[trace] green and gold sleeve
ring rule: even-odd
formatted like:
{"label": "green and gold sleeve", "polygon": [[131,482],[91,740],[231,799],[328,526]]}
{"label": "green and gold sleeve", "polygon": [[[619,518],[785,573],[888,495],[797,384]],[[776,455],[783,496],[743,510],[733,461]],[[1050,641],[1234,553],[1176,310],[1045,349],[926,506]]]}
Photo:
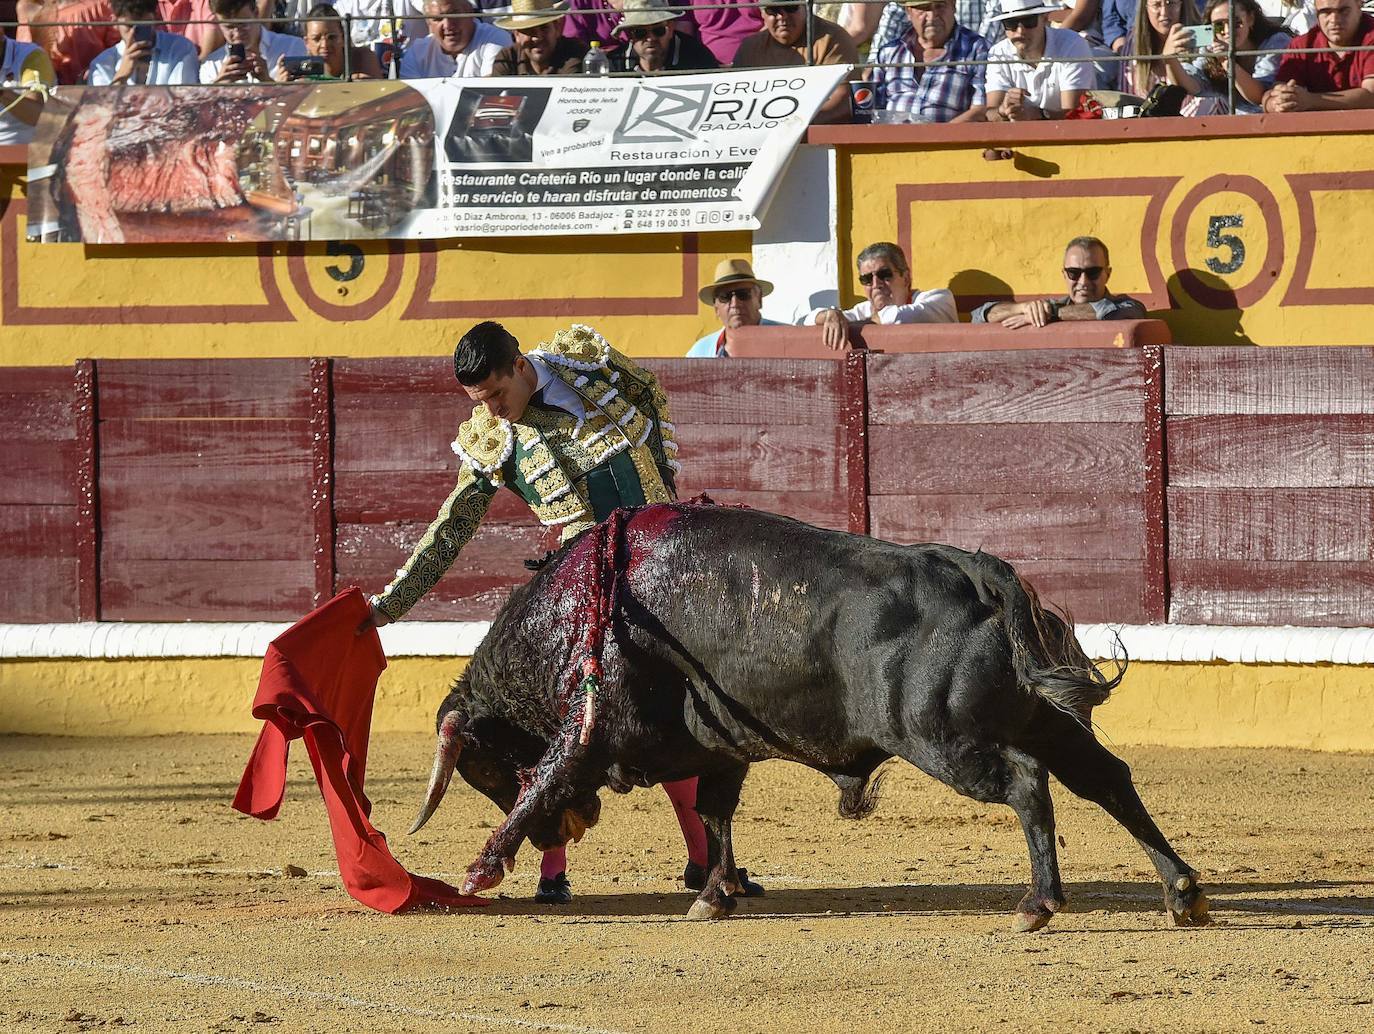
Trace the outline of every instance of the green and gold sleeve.
{"label": "green and gold sleeve", "polygon": [[470,540],[483,520],[497,488],[492,483],[478,476],[464,462],[455,489],[446,500],[409,559],[382,593],[373,597],[373,602],[393,620],[398,620],[433,587],[451,566],[461,550]]}

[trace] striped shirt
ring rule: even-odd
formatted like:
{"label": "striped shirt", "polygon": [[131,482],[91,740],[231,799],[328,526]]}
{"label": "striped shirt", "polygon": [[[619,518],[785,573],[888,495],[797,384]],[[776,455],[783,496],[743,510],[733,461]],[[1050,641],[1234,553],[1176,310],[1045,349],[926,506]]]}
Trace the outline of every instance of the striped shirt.
{"label": "striped shirt", "polygon": [[[948,122],[970,109],[986,103],[985,85],[986,65],[954,65],[932,68],[915,67],[922,62],[921,52],[915,50],[914,34],[909,32],[878,51],[879,67],[874,69],[873,80],[877,108],[913,112],[935,122]],[[946,44],[942,62],[976,61],[988,59],[989,46],[983,38],[961,25],[957,25]]]}

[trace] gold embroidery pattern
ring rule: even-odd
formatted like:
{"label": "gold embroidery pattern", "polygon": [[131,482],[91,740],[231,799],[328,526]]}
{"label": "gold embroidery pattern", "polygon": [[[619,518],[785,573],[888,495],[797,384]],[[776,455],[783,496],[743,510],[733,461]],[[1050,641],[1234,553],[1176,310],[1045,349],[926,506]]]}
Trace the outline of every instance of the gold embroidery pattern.
{"label": "gold embroidery pattern", "polygon": [[483,405],[473,409],[471,417],[460,426],[457,437],[453,443],[453,449],[466,466],[470,466],[478,473],[486,475],[499,485],[504,481],[500,469],[512,455],[514,437],[511,425],[508,421],[494,417]]}
{"label": "gold embroidery pattern", "polygon": [[570,327],[556,332],[551,341],[540,345],[541,357],[557,365],[586,372],[599,371],[608,365],[612,350],[606,339],[590,327],[580,324],[575,324]]}
{"label": "gold embroidery pattern", "polygon": [[398,620],[434,586],[452,565],[461,550],[472,537],[485,515],[495,491],[495,487],[480,480],[468,465],[463,464],[457,484],[406,563],[397,573],[397,578],[373,601],[393,620]]}
{"label": "gold embroidery pattern", "polygon": [[580,517],[588,517],[590,513],[585,501],[555,458],[544,439],[535,428],[521,424],[518,434],[520,445],[517,461],[521,474],[536,496],[536,500],[528,500],[542,523],[547,526],[561,525]]}
{"label": "gold embroidery pattern", "polygon": [[631,459],[636,469],[647,504],[671,502],[674,498],[665,485],[650,449],[646,446],[640,446],[631,451]]}

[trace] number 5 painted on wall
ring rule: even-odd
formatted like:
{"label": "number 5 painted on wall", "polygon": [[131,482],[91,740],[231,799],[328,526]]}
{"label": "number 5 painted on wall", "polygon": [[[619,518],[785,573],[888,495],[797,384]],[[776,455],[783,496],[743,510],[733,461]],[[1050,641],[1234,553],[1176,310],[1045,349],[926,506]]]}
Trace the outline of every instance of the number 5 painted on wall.
{"label": "number 5 painted on wall", "polygon": [[1230,250],[1230,258],[1223,262],[1218,257],[1209,257],[1204,261],[1208,269],[1218,274],[1231,274],[1243,267],[1246,257],[1246,250],[1244,242],[1233,234],[1223,234],[1221,230],[1244,227],[1244,217],[1239,214],[1210,216],[1206,241],[1208,247],[1214,249],[1225,247]]}

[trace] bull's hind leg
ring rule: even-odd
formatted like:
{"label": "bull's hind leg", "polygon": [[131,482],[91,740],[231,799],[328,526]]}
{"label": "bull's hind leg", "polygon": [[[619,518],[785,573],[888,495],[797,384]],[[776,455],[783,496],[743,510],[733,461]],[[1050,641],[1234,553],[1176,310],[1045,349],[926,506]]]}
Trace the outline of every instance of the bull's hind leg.
{"label": "bull's hind leg", "polygon": [[1141,845],[1153,863],[1163,883],[1165,904],[1174,924],[1180,926],[1200,926],[1208,923],[1208,901],[1198,883],[1198,874],[1177,854],[1154,822],[1134,787],[1128,765],[1101,745],[1089,730],[1065,718],[1059,735],[1055,735],[1052,756],[1044,758],[1052,774],[1075,794],[1098,804],[1129,831]]}
{"label": "bull's hind leg", "polygon": [[1015,925],[1019,931],[1039,930],[1065,905],[1055,847],[1053,806],[1049,791],[1047,770],[1040,761],[1018,750],[961,738],[923,742],[915,747],[894,751],[963,795],[984,803],[1006,804],[1014,810],[1020,820],[1029,850],[1031,869],[1031,886],[1016,908]]}
{"label": "bull's hind leg", "polygon": [[694,919],[710,919],[723,918],[735,908],[734,893],[739,889],[739,876],[734,862],[731,825],[748,767],[741,765],[699,777],[697,789],[696,808],[706,830],[708,859],[705,885],[689,910],[688,917]]}

